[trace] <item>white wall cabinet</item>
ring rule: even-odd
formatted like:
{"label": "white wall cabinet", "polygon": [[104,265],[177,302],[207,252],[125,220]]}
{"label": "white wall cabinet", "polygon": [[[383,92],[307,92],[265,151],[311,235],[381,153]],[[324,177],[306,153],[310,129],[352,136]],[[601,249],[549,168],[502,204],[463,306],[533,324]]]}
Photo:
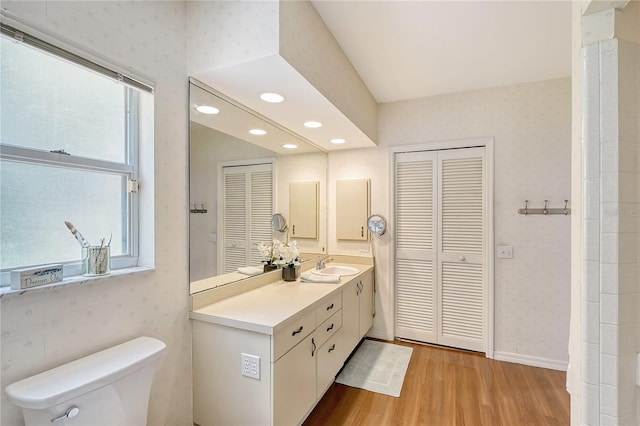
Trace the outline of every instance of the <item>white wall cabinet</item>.
{"label": "white wall cabinet", "polygon": [[318,222],[319,212],[318,208],[319,202],[319,182],[290,182],[289,191],[289,203],[291,234],[293,238],[318,239]]}
{"label": "white wall cabinet", "polygon": [[[336,375],[353,349],[372,325],[373,272],[369,269],[340,287],[340,289],[322,297],[303,310],[294,313],[275,328],[271,334],[204,321],[193,321],[194,417],[194,423],[202,426],[259,424],[264,425],[297,425],[303,421],[333,382]],[[255,379],[242,375],[241,354],[260,356],[260,379]],[[258,329],[254,324],[244,323],[245,328]]]}
{"label": "white wall cabinet", "polygon": [[368,241],[367,220],[370,214],[370,181],[367,179],[356,179],[354,180],[340,180],[336,181],[336,238],[340,240],[364,241]]}

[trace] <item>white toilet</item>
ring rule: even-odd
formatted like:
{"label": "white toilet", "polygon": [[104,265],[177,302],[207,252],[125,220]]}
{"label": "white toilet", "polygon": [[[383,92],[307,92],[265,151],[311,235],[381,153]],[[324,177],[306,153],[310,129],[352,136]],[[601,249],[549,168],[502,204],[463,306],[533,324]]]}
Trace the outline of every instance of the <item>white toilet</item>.
{"label": "white toilet", "polygon": [[42,425],[57,426],[69,425],[104,426],[146,426],[149,396],[155,368],[166,346],[162,341],[148,337],[140,337],[14,383],[6,387],[6,392],[12,402],[22,409],[26,426]]}

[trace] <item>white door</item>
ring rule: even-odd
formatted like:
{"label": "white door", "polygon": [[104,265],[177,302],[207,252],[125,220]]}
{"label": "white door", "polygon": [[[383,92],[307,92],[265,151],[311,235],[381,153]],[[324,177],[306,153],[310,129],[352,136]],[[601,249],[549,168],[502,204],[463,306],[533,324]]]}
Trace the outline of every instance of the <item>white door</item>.
{"label": "white door", "polygon": [[396,180],[395,184],[396,232],[396,336],[424,342],[437,342],[437,336],[437,276],[436,254],[437,250],[437,233],[435,233],[437,200],[433,193],[437,186],[437,152],[417,152],[396,154]]}
{"label": "white door", "polygon": [[396,316],[396,336],[403,338],[479,351],[486,351],[486,321],[487,287],[485,258],[486,248],[486,173],[484,163],[484,147],[396,154]]}
{"label": "white door", "polygon": [[243,166],[231,166],[223,168],[223,194],[222,219],[223,229],[221,241],[222,248],[220,262],[218,269],[224,273],[236,271],[238,267],[260,264],[262,259],[255,243],[260,242],[269,243],[272,238],[271,218],[273,214],[273,178],[272,163]]}

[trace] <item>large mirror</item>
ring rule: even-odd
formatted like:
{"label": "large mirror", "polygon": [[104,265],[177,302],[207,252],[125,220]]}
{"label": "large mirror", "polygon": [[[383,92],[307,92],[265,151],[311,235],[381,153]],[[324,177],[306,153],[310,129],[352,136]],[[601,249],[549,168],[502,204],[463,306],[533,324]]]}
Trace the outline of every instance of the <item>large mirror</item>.
{"label": "large mirror", "polygon": [[[190,294],[240,281],[261,272],[261,255],[256,243],[261,242],[269,246],[272,240],[288,241],[295,240],[303,261],[311,260],[326,252],[326,203],[327,157],[326,153],[267,119],[237,103],[199,81],[190,79],[190,221]],[[317,234],[294,234],[290,221],[292,211],[315,209],[307,216],[316,218]],[[315,188],[316,206],[306,202],[311,196],[306,194],[291,196],[290,185],[299,182],[310,183],[301,187]]]}

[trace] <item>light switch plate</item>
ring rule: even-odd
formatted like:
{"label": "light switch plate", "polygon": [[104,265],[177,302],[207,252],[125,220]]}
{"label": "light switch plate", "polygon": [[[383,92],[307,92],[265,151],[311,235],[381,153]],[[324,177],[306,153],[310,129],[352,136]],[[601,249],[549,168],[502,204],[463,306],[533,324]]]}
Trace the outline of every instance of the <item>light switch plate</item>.
{"label": "light switch plate", "polygon": [[513,258],[513,246],[501,245],[499,246],[498,247],[498,258],[502,258],[509,259]]}

